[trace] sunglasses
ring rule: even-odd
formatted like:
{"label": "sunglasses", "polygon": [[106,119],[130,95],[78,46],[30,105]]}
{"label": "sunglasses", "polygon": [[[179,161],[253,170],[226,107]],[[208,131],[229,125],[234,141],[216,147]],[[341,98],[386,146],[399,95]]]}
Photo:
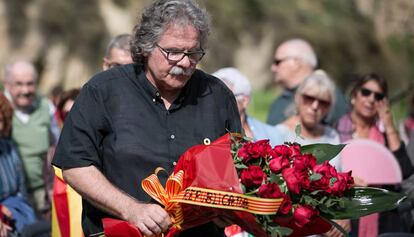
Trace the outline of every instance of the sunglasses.
{"label": "sunglasses", "polygon": [[372,94],[374,94],[374,98],[376,101],[380,101],[384,99],[385,95],[383,93],[375,92],[369,89],[365,88],[361,88],[360,91],[361,95],[364,97],[368,97]]}
{"label": "sunglasses", "polygon": [[311,105],[315,102],[313,101],[318,101],[318,104],[321,109],[328,109],[330,107],[331,103],[330,101],[325,100],[308,95],[304,94],[302,94],[302,97],[305,105]]}

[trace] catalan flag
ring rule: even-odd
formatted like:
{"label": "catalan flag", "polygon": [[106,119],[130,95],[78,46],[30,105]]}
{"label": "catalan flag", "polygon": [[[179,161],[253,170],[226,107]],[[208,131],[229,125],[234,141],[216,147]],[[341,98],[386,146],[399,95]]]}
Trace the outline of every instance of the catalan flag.
{"label": "catalan flag", "polygon": [[55,174],[53,190],[52,211],[52,237],[82,237],[83,235],[81,224],[81,217],[82,207],[81,196],[64,181],[62,175],[62,171],[58,168],[54,167],[55,171]]}

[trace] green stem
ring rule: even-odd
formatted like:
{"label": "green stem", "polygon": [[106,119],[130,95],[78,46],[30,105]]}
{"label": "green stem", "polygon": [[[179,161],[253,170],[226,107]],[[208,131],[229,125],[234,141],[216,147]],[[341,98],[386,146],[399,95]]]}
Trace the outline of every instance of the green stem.
{"label": "green stem", "polygon": [[256,189],[247,193],[244,194],[246,195],[250,195],[254,194],[258,192],[258,189]]}

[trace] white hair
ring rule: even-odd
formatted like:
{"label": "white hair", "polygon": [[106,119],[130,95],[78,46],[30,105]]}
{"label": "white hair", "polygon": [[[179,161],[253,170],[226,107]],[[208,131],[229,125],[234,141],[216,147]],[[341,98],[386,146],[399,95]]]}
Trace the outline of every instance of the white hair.
{"label": "white hair", "polygon": [[242,74],[238,69],[230,67],[226,67],[228,68],[224,68],[220,69],[212,74],[214,76],[218,78],[224,82],[233,92],[234,95],[237,95],[242,94],[250,97],[251,93],[251,84],[247,77]]}
{"label": "white hair", "polygon": [[329,95],[331,102],[332,106],[335,102],[335,84],[324,70],[318,69],[320,70],[316,70],[303,81],[299,86],[296,92],[297,95],[301,94],[306,91],[311,92],[315,92],[315,94],[320,95]]}
{"label": "white hair", "polygon": [[31,71],[35,81],[37,80],[38,76],[37,70],[36,69],[32,63],[27,61],[21,60],[20,60],[7,65],[6,64],[5,71],[5,75],[4,77],[6,81],[10,82],[12,79],[13,73],[23,70],[27,70]]}
{"label": "white hair", "polygon": [[313,48],[310,43],[303,39],[297,38],[293,39],[291,39],[286,41],[281,44],[281,46],[285,46],[288,50],[287,51],[289,52],[289,56],[292,57],[299,59],[303,62],[310,65],[312,68],[316,68],[318,61],[317,62],[317,57]]}

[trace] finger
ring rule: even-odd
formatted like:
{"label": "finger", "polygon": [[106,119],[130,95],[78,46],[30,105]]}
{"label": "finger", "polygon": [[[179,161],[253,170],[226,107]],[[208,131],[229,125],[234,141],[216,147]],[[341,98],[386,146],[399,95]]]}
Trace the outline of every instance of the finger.
{"label": "finger", "polygon": [[152,236],[153,234],[143,223],[139,223],[138,225],[137,223],[137,226],[141,233],[145,236]]}
{"label": "finger", "polygon": [[152,232],[152,235],[158,235],[162,233],[162,230],[160,225],[154,221],[154,220],[150,219],[148,220],[144,223],[145,225],[148,229],[148,230]]}
{"label": "finger", "polygon": [[162,230],[162,232],[163,232],[167,231],[172,224],[171,218],[170,217],[166,211],[159,206],[158,205],[156,209],[155,207],[154,215],[151,216],[151,217],[158,225]]}

